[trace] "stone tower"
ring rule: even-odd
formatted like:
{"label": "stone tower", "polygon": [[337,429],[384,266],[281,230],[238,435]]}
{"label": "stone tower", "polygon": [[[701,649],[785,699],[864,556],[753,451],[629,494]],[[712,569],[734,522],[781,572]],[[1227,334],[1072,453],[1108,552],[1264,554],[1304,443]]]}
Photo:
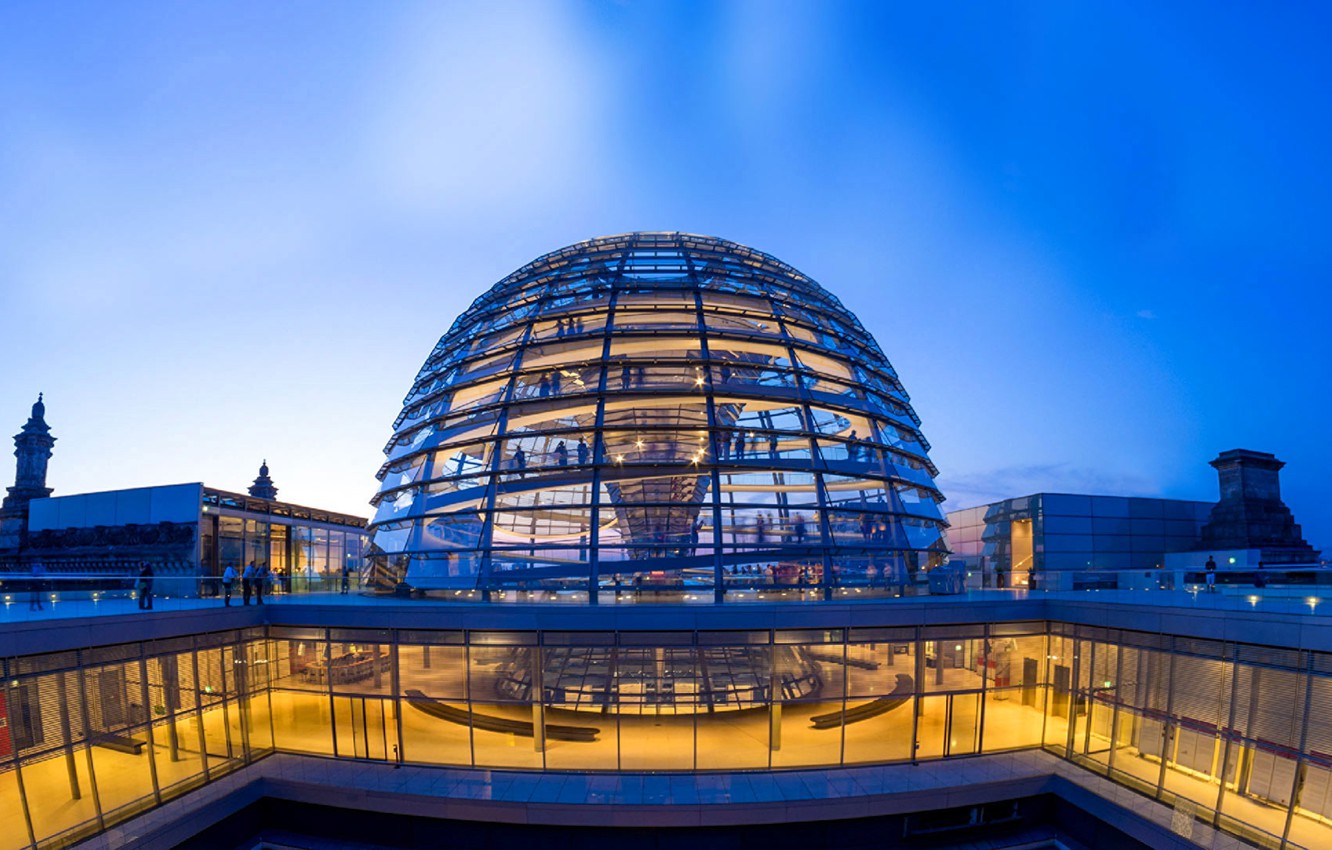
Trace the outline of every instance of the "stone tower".
{"label": "stone tower", "polygon": [[0,552],[17,552],[26,544],[28,509],[30,500],[49,496],[53,490],[46,486],[47,468],[55,438],[49,435],[50,429],[44,419],[45,409],[41,394],[32,408],[31,415],[19,434],[14,437],[17,466],[14,486],[7,488],[8,494],[0,505]]}
{"label": "stone tower", "polygon": [[269,470],[265,459],[261,464],[258,476],[248,490],[248,494],[256,498],[271,500],[276,500],[278,491],[269,475]]}
{"label": "stone tower", "polygon": [[47,467],[56,438],[50,436],[50,429],[44,419],[45,409],[41,393],[39,397],[33,406],[30,417],[19,434],[14,437],[17,466],[15,485],[6,489],[9,495],[3,499],[3,508],[7,510],[25,509],[33,498],[46,498],[53,490],[46,486]]}
{"label": "stone tower", "polygon": [[1220,497],[1201,533],[1200,550],[1260,549],[1264,563],[1312,563],[1318,554],[1302,537],[1301,529],[1280,496],[1279,472],[1285,464],[1268,453],[1237,449],[1222,453],[1209,464],[1219,472]]}

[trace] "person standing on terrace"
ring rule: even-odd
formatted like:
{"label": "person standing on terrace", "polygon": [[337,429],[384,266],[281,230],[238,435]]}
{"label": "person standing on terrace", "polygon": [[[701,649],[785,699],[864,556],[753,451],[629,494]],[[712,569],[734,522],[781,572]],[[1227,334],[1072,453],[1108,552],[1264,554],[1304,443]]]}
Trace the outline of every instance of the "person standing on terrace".
{"label": "person standing on terrace", "polygon": [[234,583],[237,577],[237,571],[234,565],[228,564],[222,576],[221,582],[223,591],[224,601],[224,606],[230,607],[233,591]]}
{"label": "person standing on terrace", "polygon": [[35,561],[32,565],[31,569],[29,610],[44,610],[42,599],[42,595],[45,589],[45,569],[40,561]]}
{"label": "person standing on terrace", "polygon": [[151,564],[145,562],[139,575],[138,584],[139,599],[138,606],[140,610],[152,610],[153,604],[153,589],[154,573]]}

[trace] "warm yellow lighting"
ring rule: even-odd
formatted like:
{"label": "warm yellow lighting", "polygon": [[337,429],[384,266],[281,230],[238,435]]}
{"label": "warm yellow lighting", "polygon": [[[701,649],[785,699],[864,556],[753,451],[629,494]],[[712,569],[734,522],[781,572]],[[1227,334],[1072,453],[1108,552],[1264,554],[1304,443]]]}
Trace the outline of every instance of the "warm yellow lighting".
{"label": "warm yellow lighting", "polygon": [[1256,605],[1261,598],[1257,595],[1250,595],[1246,598],[1252,606],[1256,606]]}
{"label": "warm yellow lighting", "polygon": [[641,450],[644,446],[644,442],[641,438],[635,441],[635,447]]}
{"label": "warm yellow lighting", "polygon": [[615,462],[618,464],[623,462],[624,458],[623,454],[617,454],[615,457]]}

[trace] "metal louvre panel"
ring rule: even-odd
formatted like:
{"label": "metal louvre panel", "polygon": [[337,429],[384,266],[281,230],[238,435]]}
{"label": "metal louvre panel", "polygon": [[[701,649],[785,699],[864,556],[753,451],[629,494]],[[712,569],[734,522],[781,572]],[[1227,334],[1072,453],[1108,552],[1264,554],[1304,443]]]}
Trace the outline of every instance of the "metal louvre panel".
{"label": "metal louvre panel", "polygon": [[1249,710],[1253,697],[1253,674],[1256,668],[1243,663],[1235,666],[1235,674],[1232,678],[1232,692],[1231,697],[1235,703],[1235,715],[1231,727],[1236,733],[1248,738],[1252,737],[1248,730],[1249,724]]}
{"label": "metal louvre panel", "polygon": [[1030,622],[997,623],[990,626],[990,637],[1001,637],[1031,635],[1044,635],[1048,630],[1048,624],[1043,621],[1034,621]]}
{"label": "metal louvre panel", "polygon": [[1110,630],[1102,627],[1094,626],[1079,625],[1077,628],[1077,635],[1080,639],[1102,643],[1108,642],[1115,639]]}
{"label": "metal louvre panel", "polygon": [[[1248,713],[1247,735],[1254,740],[1291,748],[1298,748],[1304,714],[1306,680],[1303,674],[1290,671],[1251,667],[1252,677],[1249,694],[1251,707]],[[1238,705],[1237,716],[1246,706]]]}
{"label": "metal louvre panel", "polygon": [[1231,712],[1231,705],[1234,698],[1235,676],[1235,662],[1228,661],[1223,664],[1224,670],[1220,683],[1220,692],[1218,698],[1218,715],[1217,726],[1224,729],[1229,727]]}
{"label": "metal louvre panel", "polygon": [[[269,636],[274,639],[285,639],[309,641],[314,640],[318,641],[325,639],[326,633],[325,628],[276,626],[269,626]],[[409,642],[423,642],[415,637],[416,633],[404,633],[413,635]],[[461,643],[461,632],[455,632],[459,637]],[[442,634],[438,632],[434,634]]]}
{"label": "metal louvre panel", "polygon": [[1052,636],[1050,643],[1048,664],[1058,666],[1066,666],[1071,668],[1074,642],[1070,638],[1063,636]]}
{"label": "metal louvre panel", "polygon": [[[1296,670],[1302,669],[1299,650],[1278,648],[1243,644],[1236,644],[1235,649],[1235,658],[1244,663]],[[1332,663],[1325,672],[1332,673]],[[1332,655],[1320,657],[1332,659]]]}
{"label": "metal louvre panel", "polygon": [[64,671],[6,683],[6,697],[8,701],[9,728],[15,748],[25,759],[51,757],[69,743],[78,743],[84,739],[85,722],[82,699],[80,693],[80,674],[76,671]]}
{"label": "metal louvre panel", "polygon": [[1119,701],[1136,707],[1142,707],[1142,698],[1144,667],[1142,660],[1142,651],[1131,646],[1119,646],[1119,652],[1123,658],[1123,662],[1120,668],[1119,691]]}
{"label": "metal louvre panel", "polygon": [[1209,658],[1220,659],[1227,657],[1225,650],[1225,644],[1219,641],[1208,640],[1186,637],[1176,637],[1173,648],[1176,653],[1187,654]]}
{"label": "metal louvre panel", "polygon": [[1216,727],[1224,726],[1228,721],[1229,707],[1222,700],[1224,684],[1231,676],[1231,666],[1219,660],[1177,655],[1170,684],[1173,693],[1172,712],[1176,717]]}
{"label": "metal louvre panel", "polygon": [[1168,636],[1152,633],[1125,631],[1120,636],[1121,644],[1145,649],[1160,650],[1167,649],[1170,645],[1170,640]]}
{"label": "metal louvre panel", "polygon": [[232,644],[238,641],[240,633],[235,631],[222,631],[220,632],[208,633],[195,636],[196,644],[199,649],[217,647]]}
{"label": "metal louvre panel", "polygon": [[921,634],[922,639],[933,640],[944,640],[977,638],[984,637],[984,624],[961,624],[959,625],[933,626],[922,627]]}
{"label": "metal louvre panel", "polygon": [[1332,674],[1332,654],[1322,653],[1310,653],[1313,672]]}
{"label": "metal louvre panel", "polygon": [[1164,714],[1167,706],[1170,656],[1165,653],[1142,649],[1125,649],[1124,679],[1119,690],[1120,699],[1131,705],[1149,712]]}
{"label": "metal louvre panel", "polygon": [[[1305,752],[1316,753],[1325,760],[1332,758],[1332,717],[1324,710],[1315,710],[1309,714],[1305,748]],[[1314,675],[1311,684],[1311,705],[1322,707],[1332,705],[1332,677]]]}
{"label": "metal louvre panel", "polygon": [[1076,687],[1083,690],[1088,690],[1094,686],[1094,667],[1100,654],[1104,651],[1103,645],[1097,645],[1092,641],[1083,639],[1077,641],[1077,651],[1079,659],[1078,672]]}
{"label": "metal louvre panel", "polygon": [[11,670],[17,675],[34,674],[58,670],[75,668],[78,664],[78,657],[76,651],[65,651],[67,652],[51,653],[34,656],[21,657],[14,659]]}
{"label": "metal louvre panel", "polygon": [[1090,679],[1092,688],[1110,687],[1104,683],[1110,682],[1117,685],[1118,669],[1118,660],[1121,649],[1116,645],[1108,643],[1101,643],[1096,646]]}
{"label": "metal louvre panel", "polygon": [[[189,636],[172,638],[160,639],[145,644],[145,652],[150,656],[163,655],[173,653],[189,653],[194,647],[193,641]],[[263,627],[257,627],[260,631],[259,638],[264,638]]]}
{"label": "metal louvre panel", "polygon": [[90,667],[95,665],[121,662],[139,657],[139,646],[135,644],[121,644],[123,645],[106,646],[85,650],[82,660],[84,667]]}
{"label": "metal louvre panel", "polygon": [[230,696],[224,683],[223,664],[223,656],[219,649],[199,650],[197,656],[199,675],[198,685],[205,703],[211,702],[224,696]]}

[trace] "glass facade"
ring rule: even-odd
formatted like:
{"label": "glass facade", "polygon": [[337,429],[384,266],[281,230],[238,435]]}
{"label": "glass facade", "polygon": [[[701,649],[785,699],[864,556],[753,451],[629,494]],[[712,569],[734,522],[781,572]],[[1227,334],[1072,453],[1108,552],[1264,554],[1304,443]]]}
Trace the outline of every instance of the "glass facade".
{"label": "glass facade", "polygon": [[348,568],[358,587],[373,582],[366,556],[369,538],[361,518],[204,488],[200,518],[200,575],[218,578],[230,564],[240,571],[250,562],[270,568],[274,592],[312,592],[338,590],[343,569]]}
{"label": "glass facade", "polygon": [[0,709],[0,808],[11,828],[0,832],[0,850],[66,846],[275,751],[388,763],[538,770],[699,772],[821,767],[944,759],[1039,746],[1201,821],[1263,847],[1327,847],[1332,835],[1332,721],[1309,708],[1332,699],[1332,655],[1054,622],[1010,622],[844,629],[624,632],[375,630],[273,626],[2,660],[5,679]]}
{"label": "glass facade", "polygon": [[0,815],[7,827],[0,831],[0,848],[65,847],[224,775],[273,751],[264,629],[259,628],[0,660],[5,680],[0,693]]}
{"label": "glass facade", "polygon": [[631,234],[584,242],[539,258],[498,283],[457,319],[418,373],[386,450],[371,532],[388,570],[420,589],[476,592],[543,590],[599,601],[625,590],[717,600],[781,587],[824,599],[840,589],[890,589],[945,555],[936,471],[903,386],[875,340],[831,294],[789,265],[735,243],[684,234]]}
{"label": "glass facade", "polygon": [[[1040,573],[1112,571],[1162,567],[1166,553],[1192,550],[1197,544],[1202,526],[1207,522],[1213,504],[1208,502],[1146,498],[1042,493],[948,513],[948,545],[955,559],[983,575],[987,585],[1019,587],[1038,584]],[[1097,577],[1089,575],[1079,581],[1094,582]]]}

